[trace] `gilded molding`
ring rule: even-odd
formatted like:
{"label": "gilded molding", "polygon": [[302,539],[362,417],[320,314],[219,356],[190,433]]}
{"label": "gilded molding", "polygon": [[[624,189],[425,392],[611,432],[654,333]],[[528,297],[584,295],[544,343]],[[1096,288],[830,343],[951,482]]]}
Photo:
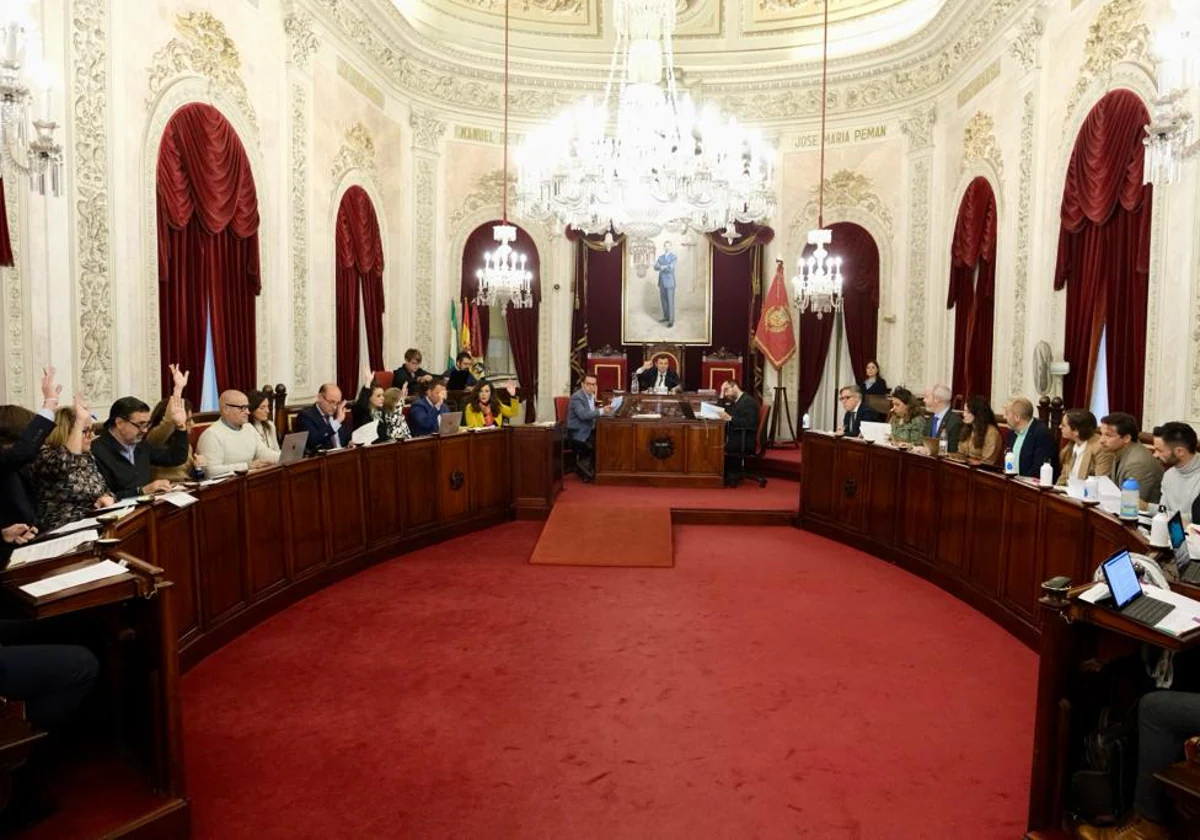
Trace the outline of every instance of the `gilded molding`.
{"label": "gilded molding", "polygon": [[292,83],[291,109],[292,113],[291,150],[292,162],[291,185],[292,216],[291,233],[293,304],[293,387],[296,391],[309,383],[309,361],[310,345],[308,331],[308,230],[307,207],[308,183],[308,116],[307,93],[304,85]]}
{"label": "gilded molding", "polygon": [[1017,227],[1017,250],[1014,276],[1015,280],[1013,295],[1013,329],[1011,345],[1009,392],[1013,394],[1024,394],[1024,360],[1026,321],[1026,313],[1028,302],[1029,268],[1032,232],[1032,209],[1034,189],[1035,103],[1034,92],[1024,94],[1021,133],[1020,174]]}
{"label": "gilded molding", "polygon": [[414,108],[410,113],[410,126],[413,130],[413,143],[415,149],[437,153],[439,143],[446,130],[446,124],[434,115]]}
{"label": "gilded molding", "polygon": [[336,155],[331,170],[334,185],[338,183],[347,172],[353,169],[361,169],[374,176],[376,171],[375,144],[370,131],[363,123],[355,121],[345,132],[343,143]]}
{"label": "gilded molding", "polygon": [[180,37],[174,38],[154,55],[148,70],[149,95],[146,101],[146,111],[151,111],[160,95],[175,78],[188,75],[198,75],[209,80],[228,98],[236,104],[252,125],[256,139],[260,132],[256,114],[243,81],[240,76],[241,61],[237,47],[227,35],[224,24],[208,12],[189,12],[177,14],[175,27]]}
{"label": "gilded molding", "polygon": [[1144,19],[1143,0],[1109,0],[1100,10],[1089,28],[1089,34],[1084,47],[1084,61],[1068,101],[1066,114],[1071,115],[1096,79],[1108,76],[1113,67],[1119,62],[1131,61],[1150,67],[1150,30]]}
{"label": "gilded molding", "polygon": [[909,252],[905,293],[906,305],[906,328],[905,377],[909,388],[919,388],[924,380],[926,339],[925,313],[930,223],[931,156],[925,154],[910,162],[910,196],[908,236]]}
{"label": "gilded molding", "polygon": [[[825,221],[837,218],[843,211],[853,208],[879,220],[890,241],[894,231],[893,215],[889,207],[874,191],[874,182],[870,177],[855,171],[843,169],[826,178],[824,187]],[[788,230],[798,233],[808,230],[818,221],[818,214],[820,185],[814,185],[810,191],[810,201],[794,215]]]}
{"label": "gilded molding", "polygon": [[909,140],[909,149],[913,151],[933,147],[933,130],[936,120],[936,105],[929,105],[928,107],[920,109],[907,118],[901,119],[900,124],[901,130]]}
{"label": "gilded molding", "polygon": [[286,12],[283,21],[283,27],[288,39],[290,61],[295,66],[303,71],[308,72],[311,57],[319,48],[320,42],[313,30],[313,18],[307,13],[293,4]]}
{"label": "gilded molding", "polygon": [[436,159],[424,156],[417,156],[414,161],[415,170],[414,189],[414,216],[415,220],[414,243],[415,345],[432,358],[434,350],[433,337],[433,290],[435,279],[434,261],[435,245],[436,194],[435,190],[436,168]]}
{"label": "gilded molding", "polygon": [[13,178],[5,186],[5,212],[9,231],[13,265],[0,269],[4,278],[5,309],[8,334],[7,371],[7,388],[6,399],[8,403],[21,405],[26,404],[25,321],[25,293],[21,271],[21,255],[20,180]]}
{"label": "gilded molding", "polygon": [[1027,17],[1010,35],[1008,51],[1011,56],[1018,61],[1023,70],[1027,73],[1041,66],[1040,46],[1045,29],[1045,25],[1040,13],[1036,12]]}
{"label": "gilded molding", "polygon": [[75,214],[78,330],[79,386],[94,406],[113,400],[113,290],[110,263],[110,229],[108,96],[109,70],[108,38],[110,8],[107,0],[73,0],[71,7],[71,84],[70,93],[72,154],[67,157],[73,161],[73,208]]}
{"label": "gilded molding", "polygon": [[983,111],[977,111],[968,122],[964,129],[963,146],[963,155],[960,167],[960,174],[965,173],[969,164],[976,162],[986,162],[991,164],[999,175],[1003,175],[1003,165],[1001,152],[995,134],[995,121],[991,115]]}
{"label": "gilded molding", "polygon": [[[458,207],[451,213],[449,220],[449,230],[458,230],[466,218],[486,208],[491,210],[497,219],[503,211],[503,187],[504,175],[502,170],[498,169],[482,175],[477,179],[470,192],[458,203]],[[515,192],[516,182],[515,173],[510,173],[508,178],[510,194]]]}

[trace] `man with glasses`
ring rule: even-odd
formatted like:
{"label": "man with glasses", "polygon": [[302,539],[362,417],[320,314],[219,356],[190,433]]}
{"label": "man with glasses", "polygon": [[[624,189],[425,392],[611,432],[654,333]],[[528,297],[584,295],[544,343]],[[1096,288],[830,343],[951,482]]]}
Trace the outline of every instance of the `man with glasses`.
{"label": "man with glasses", "polygon": [[860,437],[862,422],[883,422],[886,417],[863,403],[860,388],[856,385],[848,385],[842,387],[839,392],[839,399],[844,412],[841,430],[844,435],[850,437]]}
{"label": "man with glasses", "polygon": [[249,423],[250,407],[248,397],[242,392],[230,390],[220,394],[220,419],[213,423],[201,434],[197,443],[197,454],[206,458],[208,474],[213,477],[224,475],[234,472],[259,469],[273,465],[278,461],[279,453],[268,448],[263,439]]}
{"label": "man with glasses", "polygon": [[96,438],[92,446],[92,454],[109,487],[118,499],[143,494],[164,492],[170,488],[170,482],[166,480],[151,481],[151,467],[175,467],[185,463],[189,455],[187,425],[187,411],[182,397],[171,395],[165,416],[175,427],[162,448],[143,443],[146,433],[150,427],[150,407],[136,397],[123,397],[113,404],[103,430]]}
{"label": "man with glasses", "polygon": [[320,388],[314,405],[301,410],[296,417],[296,430],[308,432],[306,449],[310,454],[320,450],[343,448],[349,445],[351,438],[351,429],[346,423],[348,407],[342,399],[340,388],[334,383],[325,383]]}

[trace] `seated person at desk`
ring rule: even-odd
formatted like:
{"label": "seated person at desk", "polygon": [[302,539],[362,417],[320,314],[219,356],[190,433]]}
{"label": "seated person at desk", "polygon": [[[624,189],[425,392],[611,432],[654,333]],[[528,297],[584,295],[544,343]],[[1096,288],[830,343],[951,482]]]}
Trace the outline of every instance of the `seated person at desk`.
{"label": "seated person at desk", "polygon": [[[151,472],[151,477],[156,480],[162,479],[171,482],[190,480],[194,476],[196,468],[204,466],[202,457],[198,463],[190,442],[190,433],[194,425],[192,404],[184,398],[189,436],[188,456],[183,464],[172,466],[155,466]],[[166,411],[169,405],[170,396],[159,401],[151,412],[150,429],[146,434],[144,440],[146,445],[156,448],[166,447],[170,437],[175,432],[175,426],[166,416]],[[173,379],[173,389],[172,396],[183,398],[183,392],[190,378],[189,372],[181,371],[177,365],[171,364],[169,368]]]}
{"label": "seated person at desk", "polygon": [[1053,437],[1049,430],[1033,416],[1033,404],[1026,398],[1013,398],[1005,408],[1005,419],[1012,430],[1009,445],[1013,452],[1019,475],[1030,478],[1039,478],[1042,465],[1047,462],[1051,463],[1055,476],[1059,470],[1058,455]]}
{"label": "seated person at desk", "polygon": [[250,411],[249,399],[242,392],[230,390],[220,394],[220,418],[208,426],[198,439],[197,448],[199,456],[205,458],[209,477],[216,477],[238,471],[259,469],[274,465],[279,460],[279,453],[266,446],[260,436],[249,421]]}
{"label": "seated person at desk", "polygon": [[58,407],[61,386],[54,383],[55,371],[53,367],[44,369],[41,384],[43,407],[35,414],[22,406],[12,405],[0,406],[0,525],[5,526],[16,523],[35,523],[37,518],[36,500],[32,499],[20,472],[37,458],[43,443],[55,426],[55,412]]}
{"label": "seated person at desk", "polygon": [[381,416],[384,398],[384,389],[372,381],[362,387],[356,401],[351,409],[351,414],[354,428],[358,429],[372,422],[378,422]]}
{"label": "seated person at desk", "polygon": [[970,461],[997,466],[1003,465],[1004,455],[1003,440],[993,411],[988,401],[981,396],[975,395],[970,398],[964,411],[957,454]]}
{"label": "seated person at desk", "polygon": [[1177,691],[1155,691],[1141,697],[1138,707],[1137,779],[1134,802],[1134,816],[1123,825],[1103,828],[1085,824],[1076,827],[1077,835],[1085,840],[1167,840],[1171,835],[1169,827],[1172,815],[1170,800],[1163,784],[1154,778],[1154,774],[1184,759],[1184,741],[1200,732],[1200,694]]}
{"label": "seated person at desk", "polygon": [[924,396],[927,416],[925,431],[925,438],[946,438],[948,452],[953,453],[957,452],[960,439],[963,420],[957,413],[951,410],[950,404],[952,397],[950,387],[939,384],[926,389]]}
{"label": "seated person at desk", "polygon": [[408,348],[404,353],[405,363],[393,372],[393,387],[403,387],[408,386],[409,393],[415,393],[421,384],[427,384],[432,381],[433,375],[421,368],[422,358],[421,352],[415,348]]}
{"label": "seated person at desk", "polygon": [[437,434],[439,430],[440,416],[449,412],[446,403],[447,388],[444,381],[440,379],[434,379],[426,386],[424,395],[411,406],[410,422],[411,431],[414,436],[424,436]]}
{"label": "seated person at desk", "polygon": [[484,381],[477,384],[472,392],[468,402],[464,408],[464,418],[468,427],[502,427],[505,418],[512,418],[517,416],[520,404],[516,397],[516,382],[510,378],[502,385],[509,396],[508,404],[499,401],[490,382]]}
{"label": "seated person at desk", "polygon": [[576,471],[585,482],[591,482],[594,478],[592,459],[594,451],[595,423],[597,418],[611,412],[611,406],[597,408],[596,403],[597,381],[594,375],[586,374],[579,389],[571,394],[568,405],[567,422],[567,435],[570,447],[576,452]]}
{"label": "seated person at desk", "polygon": [[1159,503],[1163,473],[1163,467],[1139,441],[1139,425],[1132,415],[1121,412],[1113,412],[1101,419],[1101,445],[1114,458],[1110,477],[1119,489],[1128,478],[1136,480],[1139,486],[1139,507],[1144,510]]}
{"label": "seated person at desk", "polygon": [[149,493],[164,492],[170,488],[170,481],[151,478],[151,468],[178,466],[186,462],[189,451],[186,408],[182,397],[171,395],[165,417],[176,427],[169,436],[165,447],[153,447],[143,440],[150,427],[150,407],[135,397],[123,397],[113,404],[103,430],[93,440],[92,453],[109,487],[118,499]]}
{"label": "seated person at desk", "polygon": [[308,431],[306,450],[309,454],[322,450],[343,448],[349,445],[351,438],[351,429],[346,425],[347,405],[342,399],[340,388],[334,383],[325,383],[320,388],[314,405],[307,407],[297,414],[295,425],[297,431]]}
{"label": "seated person at desk", "polygon": [[1200,459],[1196,458],[1197,434],[1189,424],[1180,422],[1169,422],[1154,429],[1154,457],[1166,468],[1162,478],[1160,503],[1171,513],[1179,511],[1184,519],[1190,522],[1191,511],[1196,500],[1200,495]]}
{"label": "seated person at desk", "polygon": [[47,438],[38,458],[29,468],[29,476],[38,499],[38,524],[44,533],[93,515],[97,509],[112,506],[115,501],[90,452],[93,436],[93,422],[87,406],[76,395],[74,408],[60,408],[56,413],[55,428]]}
{"label": "seated person at desk", "polygon": [[278,453],[280,449],[280,444],[275,426],[271,419],[271,394],[266,391],[254,391],[248,395],[250,407],[250,425],[260,437],[267,448]]}
{"label": "seated person at desk", "polygon": [[379,423],[377,441],[402,440],[408,440],[412,435],[403,411],[403,406],[406,395],[406,389],[392,387],[385,391],[381,416]]}
{"label": "seated person at desk", "polygon": [[884,418],[881,414],[863,403],[860,388],[855,385],[847,385],[840,389],[839,397],[844,413],[841,431],[846,437],[859,437],[861,433],[861,422],[883,422]]}
{"label": "seated person at desk", "polygon": [[1067,486],[1072,478],[1083,480],[1092,476],[1109,476],[1113,461],[1112,454],[1102,447],[1096,419],[1092,412],[1084,409],[1072,409],[1065,412],[1060,427],[1060,434],[1063,445],[1060,454],[1061,471],[1057,484]]}
{"label": "seated person at desk", "polygon": [[725,480],[727,484],[740,477],[733,474],[732,467],[734,459],[751,455],[755,452],[758,421],[758,404],[750,395],[743,392],[738,384],[732,380],[725,380],[721,386],[721,403],[724,407],[721,413],[721,418],[727,421],[725,449],[726,458],[725,471]]}
{"label": "seated person at desk", "polygon": [[666,354],[660,354],[652,360],[645,361],[642,366],[635,371],[635,377],[640,391],[646,393],[677,393],[682,390],[680,379],[677,373],[669,369],[670,359]]}
{"label": "seated person at desk", "polygon": [[922,445],[924,440],[925,421],[914,395],[906,388],[896,387],[890,396],[891,410],[891,441],[903,448]]}
{"label": "seated person at desk", "polygon": [[[470,371],[474,362],[472,354],[465,350],[458,353],[453,367],[447,369],[443,376],[449,386],[455,379],[455,371],[465,371],[466,375],[463,381],[462,388],[464,389],[476,387],[477,381]],[[462,373],[458,373],[458,377],[462,378]]]}

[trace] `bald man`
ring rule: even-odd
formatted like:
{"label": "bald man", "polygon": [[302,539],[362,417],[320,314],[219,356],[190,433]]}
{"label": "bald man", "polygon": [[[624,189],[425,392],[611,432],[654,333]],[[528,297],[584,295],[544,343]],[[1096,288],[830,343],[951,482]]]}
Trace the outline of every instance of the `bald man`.
{"label": "bald man", "polygon": [[296,417],[296,430],[309,432],[306,447],[309,453],[323,450],[347,447],[351,439],[351,430],[346,421],[348,408],[339,387],[334,383],[325,383],[320,388],[314,404],[302,410]]}
{"label": "bald man", "polygon": [[1007,445],[1012,450],[1017,462],[1018,475],[1038,479],[1043,463],[1050,463],[1056,481],[1059,470],[1059,458],[1053,435],[1034,415],[1033,405],[1027,398],[1019,397],[1013,399],[1005,406],[1004,413],[1005,419],[1011,430]]}
{"label": "bald man", "polygon": [[229,390],[220,394],[220,419],[209,426],[201,435],[197,443],[196,452],[207,459],[207,470],[210,477],[216,477],[238,471],[252,470],[271,466],[277,462],[280,453],[268,448],[261,437],[248,422],[250,415],[249,399],[240,391]]}

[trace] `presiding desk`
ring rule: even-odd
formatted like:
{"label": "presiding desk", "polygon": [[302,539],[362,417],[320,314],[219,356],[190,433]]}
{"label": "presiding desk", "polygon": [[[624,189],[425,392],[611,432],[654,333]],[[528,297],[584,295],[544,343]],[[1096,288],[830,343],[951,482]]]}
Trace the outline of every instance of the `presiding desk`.
{"label": "presiding desk", "polygon": [[700,397],[694,394],[660,395],[643,393],[624,395],[624,402],[613,415],[600,417],[596,423],[595,473],[597,484],[620,484],[663,487],[719,487],[723,486],[725,421],[718,419],[700,419]]}

